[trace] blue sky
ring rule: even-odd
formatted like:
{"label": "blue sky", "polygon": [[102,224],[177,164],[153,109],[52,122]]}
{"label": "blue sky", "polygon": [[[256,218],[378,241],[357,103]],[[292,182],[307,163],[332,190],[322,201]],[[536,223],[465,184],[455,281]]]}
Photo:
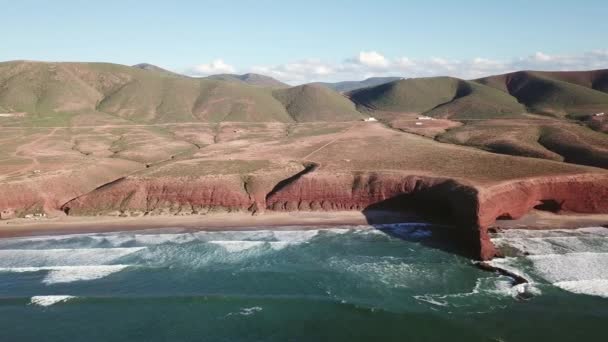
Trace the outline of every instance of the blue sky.
{"label": "blue sky", "polygon": [[[177,71],[198,74],[227,71],[232,72],[264,71],[276,77],[296,83],[311,80],[332,80],[348,77],[360,77],[398,73],[404,76],[421,76],[442,73],[473,77],[478,73],[508,70],[515,67],[560,68],[590,68],[603,65],[608,47],[608,2],[588,0],[482,1],[436,1],[377,0],[373,1],[318,0],[298,1],[259,0],[146,1],[66,1],[0,0],[2,24],[0,46],[0,60],[24,59],[62,61],[101,61],[129,64],[148,62]],[[471,72],[467,71],[477,58],[494,65]],[[361,58],[362,53],[374,60],[371,67]],[[397,63],[405,58],[407,63]]]}

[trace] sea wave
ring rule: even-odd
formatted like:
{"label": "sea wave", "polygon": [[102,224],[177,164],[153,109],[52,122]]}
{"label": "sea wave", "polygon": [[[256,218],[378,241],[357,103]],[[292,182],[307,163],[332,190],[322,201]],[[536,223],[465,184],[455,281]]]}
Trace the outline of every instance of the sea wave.
{"label": "sea wave", "polygon": [[388,232],[422,238],[430,236],[429,223],[402,223],[371,225],[350,225],[333,228],[322,228],[305,226],[297,227],[273,227],[272,229],[246,230],[204,231],[178,231],[174,229],[125,232],[74,234],[67,235],[8,238],[0,240],[0,250],[19,249],[44,249],[101,248],[142,247],[166,244],[183,244],[198,241],[206,242],[213,241],[281,241],[297,243],[304,243],[320,235],[339,235],[349,233],[366,235],[371,234],[384,235]]}
{"label": "sea wave", "polygon": [[478,278],[472,290],[468,292],[445,294],[426,294],[413,296],[416,300],[438,306],[457,306],[472,305],[471,297],[483,299],[484,297],[507,298],[512,298],[516,299],[525,298],[532,295],[539,295],[542,293],[535,283],[528,283],[514,284],[511,278],[504,276],[498,277],[486,277]]}
{"label": "sea wave", "polygon": [[128,248],[82,248],[60,249],[0,249],[0,268],[31,267],[72,266],[78,266],[108,264],[118,259],[141,250],[145,247],[132,247]]}
{"label": "sea wave", "polygon": [[30,304],[35,305],[47,307],[55,304],[65,302],[74,298],[76,298],[75,296],[65,295],[47,295],[43,296],[33,296],[30,301]]}
{"label": "sea wave", "polygon": [[608,296],[608,229],[600,227],[590,227],[581,229],[567,230],[538,231],[530,230],[508,230],[500,233],[493,240],[499,248],[507,253],[516,251],[515,256],[495,259],[489,263],[493,266],[504,269],[530,280],[546,282],[564,290],[575,293],[600,296],[604,297]]}
{"label": "sea wave", "polygon": [[552,284],[562,289],[573,293],[589,295],[597,296],[601,297],[608,298],[608,279],[591,279],[587,280],[563,281]]}
{"label": "sea wave", "polygon": [[230,316],[238,315],[243,316],[249,316],[254,314],[263,310],[263,308],[259,306],[254,306],[256,307],[249,307],[241,308],[241,310],[237,312],[232,312],[226,315],[227,317]]}
{"label": "sea wave", "polygon": [[37,267],[18,267],[0,268],[0,272],[14,273],[37,272],[48,272],[42,281],[45,284],[49,285],[61,283],[68,283],[78,281],[85,281],[103,278],[120,271],[130,266],[131,265],[88,265],[84,266],[59,266]]}

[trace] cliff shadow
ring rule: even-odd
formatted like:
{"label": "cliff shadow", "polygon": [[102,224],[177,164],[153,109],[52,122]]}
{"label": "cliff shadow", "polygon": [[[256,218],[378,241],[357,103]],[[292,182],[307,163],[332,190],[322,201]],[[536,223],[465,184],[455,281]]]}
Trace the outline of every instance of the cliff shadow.
{"label": "cliff shadow", "polygon": [[439,198],[432,196],[428,197],[417,194],[402,194],[371,205],[362,210],[369,225],[393,237],[406,241],[418,243],[425,246],[468,258],[479,259],[479,238],[472,224],[467,224],[462,218],[463,212],[454,212],[459,209],[453,205],[452,201],[445,198]]}

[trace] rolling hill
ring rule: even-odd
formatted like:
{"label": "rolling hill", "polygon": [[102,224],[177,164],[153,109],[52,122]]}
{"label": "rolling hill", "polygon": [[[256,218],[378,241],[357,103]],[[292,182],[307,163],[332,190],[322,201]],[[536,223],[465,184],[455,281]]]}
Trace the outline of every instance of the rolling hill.
{"label": "rolling hill", "polygon": [[356,110],[355,106],[349,99],[338,93],[330,89],[320,85],[304,85],[285,89],[275,90],[273,93],[274,97],[284,105],[290,115],[298,122],[323,121],[348,121],[359,120],[363,118],[362,114]]}
{"label": "rolling hill", "polygon": [[557,116],[563,116],[578,117],[608,110],[608,70],[596,70],[594,71],[572,72],[547,72],[523,71],[477,79],[475,82],[489,86],[510,94],[527,107],[532,112]]}
{"label": "rolling hill", "polygon": [[359,90],[350,93],[351,99],[358,104],[375,110],[393,112],[425,113],[430,116],[446,118],[469,118],[492,117],[507,115],[517,115],[523,112],[524,108],[511,96],[495,89],[472,82],[449,77],[433,77],[430,78],[406,79]]}
{"label": "rolling hill", "polygon": [[140,123],[185,122],[200,121],[207,122],[230,121],[270,121],[289,122],[293,121],[281,103],[272,96],[272,89],[253,86],[243,83],[227,82],[218,80],[189,78],[151,69],[143,69],[114,64],[100,63],[50,63],[17,61],[0,63],[0,107],[9,112],[27,112],[32,117],[54,117],[61,113],[102,112]]}
{"label": "rolling hill", "polygon": [[317,84],[325,86],[339,92],[348,92],[364,88],[371,87],[395,81],[402,79],[401,77],[372,77],[361,81],[347,81],[331,83],[327,82],[317,82],[312,84]]}
{"label": "rolling hill", "polygon": [[[217,75],[204,78],[196,78],[179,75],[149,64],[140,64],[134,67],[105,63],[55,63],[20,61],[0,63],[0,110],[4,113],[28,113],[25,118],[65,124],[74,115],[86,113],[107,115],[111,117],[137,123],[204,122],[272,122],[353,121],[365,117],[357,108],[372,112],[380,118],[385,112],[396,116],[405,113],[421,114],[449,120],[516,118],[529,112],[554,115],[559,118],[575,118],[583,120],[599,131],[604,131],[605,120],[599,117],[589,120],[589,114],[608,110],[607,72],[603,70],[584,72],[519,72],[469,81],[448,77],[436,77],[398,80],[348,92],[345,96],[323,85],[313,84],[290,87],[269,77],[254,74],[236,75]],[[366,80],[358,83],[386,81],[387,78]]]}

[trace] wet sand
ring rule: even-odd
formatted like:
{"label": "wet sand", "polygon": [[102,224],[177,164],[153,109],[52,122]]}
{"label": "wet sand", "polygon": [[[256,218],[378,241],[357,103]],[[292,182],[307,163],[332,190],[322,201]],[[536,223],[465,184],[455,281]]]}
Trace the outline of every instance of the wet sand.
{"label": "wet sand", "polygon": [[[181,216],[154,216],[132,217],[99,216],[87,217],[75,217],[69,216],[50,218],[16,219],[0,221],[0,238],[22,236],[64,234],[91,233],[168,228],[177,228],[214,231],[225,230],[254,230],[262,228],[273,229],[315,229],[325,226],[356,225],[370,225],[388,223],[426,221],[409,213],[383,212],[365,213],[354,211],[338,211],[336,212],[267,212],[263,214],[253,216],[249,213],[244,212],[228,213],[214,213],[203,215]],[[539,211],[533,211],[518,220],[499,220],[491,227],[498,229],[553,229],[576,228],[594,226],[608,226],[608,214],[597,215],[557,214]]]}
{"label": "wet sand", "polygon": [[608,214],[586,214],[564,213],[559,214],[543,211],[533,210],[521,218],[513,220],[497,220],[493,227],[501,229],[571,229],[595,226],[608,226]]}
{"label": "wet sand", "polygon": [[[284,229],[296,226],[300,229],[314,229],[324,226],[355,225],[369,225],[370,214],[354,211],[339,211],[337,212],[267,212],[263,214],[254,216],[247,212],[227,213],[215,213],[203,215],[181,216],[112,217],[108,216],[80,217],[65,217],[30,219],[16,219],[0,221],[0,238],[21,236],[84,233],[106,232],[165,228],[180,228],[198,230],[255,230],[261,227],[272,229]],[[374,216],[374,224],[379,223],[413,222],[421,220],[411,215],[400,213],[377,212]]]}

